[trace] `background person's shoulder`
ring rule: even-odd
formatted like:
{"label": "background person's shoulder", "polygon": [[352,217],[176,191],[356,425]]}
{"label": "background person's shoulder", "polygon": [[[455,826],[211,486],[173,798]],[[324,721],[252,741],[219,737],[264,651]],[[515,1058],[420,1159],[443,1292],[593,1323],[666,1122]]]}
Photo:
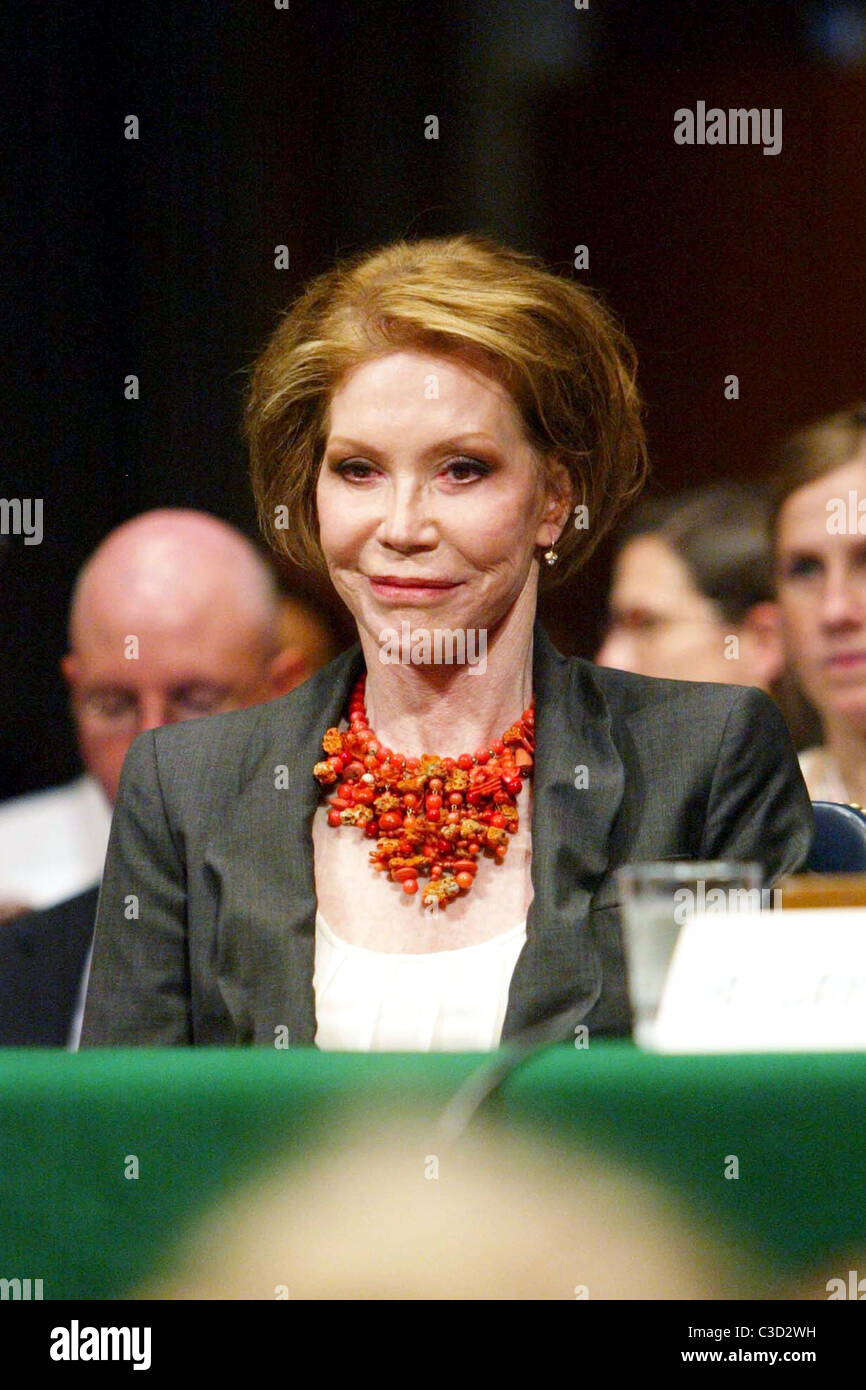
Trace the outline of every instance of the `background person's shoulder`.
{"label": "background person's shoulder", "polygon": [[613,717],[625,717],[655,710],[660,716],[666,712],[677,718],[688,718],[691,713],[703,723],[723,720],[734,707],[742,703],[759,712],[777,709],[770,696],[755,687],[702,681],[689,681],[645,676],[597,665],[582,658],[570,658],[578,669],[576,675],[579,682],[592,685],[604,696]]}

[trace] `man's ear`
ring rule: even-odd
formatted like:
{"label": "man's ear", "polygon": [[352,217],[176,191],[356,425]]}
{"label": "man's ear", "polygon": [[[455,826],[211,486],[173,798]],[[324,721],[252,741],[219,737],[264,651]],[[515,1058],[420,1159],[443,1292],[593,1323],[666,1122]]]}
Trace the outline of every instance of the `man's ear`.
{"label": "man's ear", "polygon": [[781,634],[781,619],[779,605],[768,600],[752,606],[746,614],[742,626],[744,636],[750,644],[753,664],[763,688],[767,689],[781,677],[785,662],[785,657]]}
{"label": "man's ear", "polygon": [[274,699],[289,692],[307,679],[313,673],[307,656],[301,649],[293,647],[285,647],[271,661],[268,667],[266,682],[268,693],[267,699]]}

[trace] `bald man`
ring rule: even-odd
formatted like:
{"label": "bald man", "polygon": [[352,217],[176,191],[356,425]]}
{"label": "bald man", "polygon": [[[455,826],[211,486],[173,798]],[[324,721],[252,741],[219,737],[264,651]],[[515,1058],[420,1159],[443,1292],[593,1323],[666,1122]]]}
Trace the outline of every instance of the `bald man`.
{"label": "bald man", "polygon": [[197,512],[160,510],[148,513],[115,530],[86,564],[73,591],[70,619],[70,651],[60,664],[72,694],[72,704],[82,759],[113,804],[126,751],[136,735],[164,724],[261,703],[287,692],[311,674],[307,655],[299,648],[280,648],[280,598],[271,571],[248,540],[221,520]]}
{"label": "bald man", "polygon": [[[81,941],[89,942],[113,805],[126,752],[137,734],[164,724],[261,703],[286,694],[333,656],[332,635],[306,602],[297,601],[298,619],[290,635],[286,625],[293,601],[280,594],[269,565],[250,541],[222,520],[196,511],[161,509],[142,514],[113,531],[86,562],[74,586],[69,621],[69,652],[61,659],[86,775],[69,785],[13,800],[0,807],[0,904],[61,905],[54,914],[37,914],[0,927],[0,1017],[8,1003],[2,995],[11,988],[9,951],[27,956],[26,941],[49,932],[44,949],[58,952],[61,940],[73,949],[63,977],[74,976]],[[0,1043],[9,1041],[0,1018]]]}

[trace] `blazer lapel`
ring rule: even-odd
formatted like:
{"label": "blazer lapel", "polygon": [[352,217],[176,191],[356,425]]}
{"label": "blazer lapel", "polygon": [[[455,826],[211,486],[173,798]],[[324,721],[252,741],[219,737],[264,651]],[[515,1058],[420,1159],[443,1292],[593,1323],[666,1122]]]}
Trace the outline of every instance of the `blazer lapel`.
{"label": "blazer lapel", "polygon": [[609,868],[609,836],[624,793],[623,764],[612,737],[609,709],[587,663],[569,661],[558,652],[537,620],[534,629],[533,674],[536,703],[536,743],[533,788],[531,876],[535,893],[527,916],[527,940],[513,973],[502,1037],[503,1043],[561,1013],[570,1016],[591,1008],[601,991],[601,969],[589,927],[590,900]]}
{"label": "blazer lapel", "polygon": [[[262,707],[262,719],[248,747],[235,810],[229,824],[205,850],[205,861],[217,881],[216,968],[218,985],[241,1042],[274,1043],[274,1027],[286,1026],[290,1045],[313,1044],[316,1028],[313,979],[316,904],[311,823],[322,793],[310,770],[322,756],[321,740],[326,727],[340,723],[351,686],[365,664],[359,642],[328,667],[287,697]],[[527,919],[527,940],[513,974],[503,1032],[503,1042],[563,1011],[591,1006],[601,987],[600,968],[589,930],[590,900],[608,868],[608,839],[623,793],[623,766],[610,732],[610,714],[587,664],[564,659],[536,621],[533,656],[537,743],[533,777],[532,864],[533,899]],[[278,767],[286,767],[288,788],[275,787]]]}
{"label": "blazer lapel", "polygon": [[248,746],[238,799],[230,823],[205,850],[205,862],[217,880],[216,937],[216,972],[218,986],[235,1026],[239,1041],[274,1045],[276,1027],[287,1027],[290,1045],[313,1044],[316,1027],[313,984],[316,903],[311,824],[322,790],[311,774],[313,765],[324,757],[321,740],[327,727],[338,724],[347,704],[349,689],[365,664],[359,642],[329,666],[287,696],[262,707],[262,720]]}

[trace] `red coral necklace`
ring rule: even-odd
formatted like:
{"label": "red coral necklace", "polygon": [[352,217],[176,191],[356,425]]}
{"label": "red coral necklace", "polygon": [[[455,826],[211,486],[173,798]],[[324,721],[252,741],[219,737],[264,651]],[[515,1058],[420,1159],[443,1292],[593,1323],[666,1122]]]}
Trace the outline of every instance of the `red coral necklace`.
{"label": "red coral necklace", "polygon": [[365,707],[366,673],[361,673],[350,695],[348,732],[329,727],[322,740],[326,759],[315,764],[313,774],[322,785],[334,787],[327,819],[330,826],[356,825],[378,843],[369,856],[373,869],[387,873],[409,896],[418,892],[418,877],[430,877],[421,897],[422,905],[442,907],[471,888],[483,850],[501,864],[508,850],[508,835],[518,831],[519,815],[516,803],[524,779],[531,775],[534,759],[535,698],[517,721],[488,746],[452,759],[430,754],[407,758],[383,746],[367,722]]}

